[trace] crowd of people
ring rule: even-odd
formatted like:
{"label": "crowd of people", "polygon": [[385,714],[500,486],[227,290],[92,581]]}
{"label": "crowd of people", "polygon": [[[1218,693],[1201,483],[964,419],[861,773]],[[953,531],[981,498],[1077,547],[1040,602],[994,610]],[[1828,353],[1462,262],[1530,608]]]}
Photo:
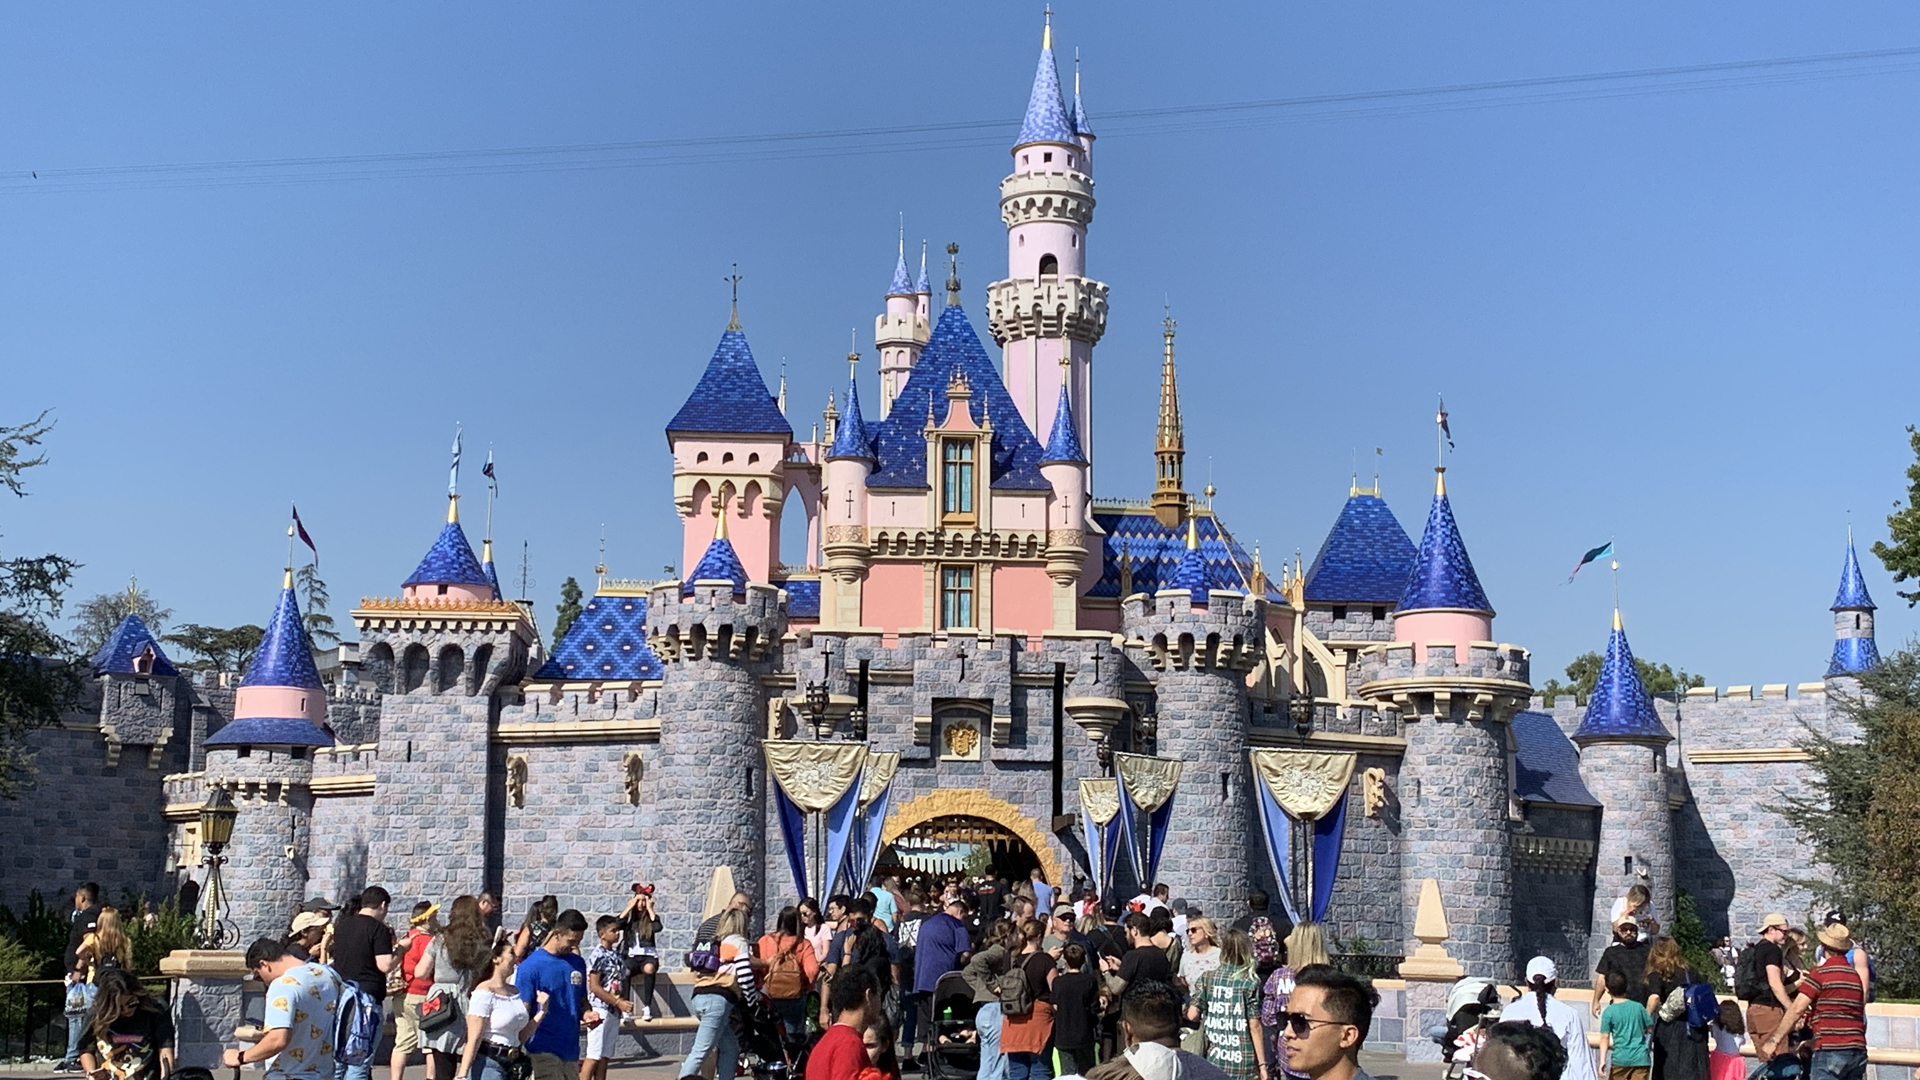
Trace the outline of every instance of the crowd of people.
{"label": "crowd of people", "polygon": [[[1162,885],[1122,903],[1052,885],[1036,871],[1027,880],[874,878],[865,892],[802,899],[770,914],[757,938],[753,898],[741,892],[699,926],[684,960],[691,1044],[678,1075],[734,1077],[748,1053],[771,1074],[814,1080],[891,1080],[930,1067],[943,1046],[964,1039],[973,1080],[1353,1080],[1378,995],[1331,965],[1321,927],[1303,922],[1279,934],[1257,889],[1232,920],[1171,899]],[[369,886],[342,910],[322,898],[298,906],[281,935],[252,942],[244,963],[267,988],[261,1037],[222,1055],[227,1067],[265,1063],[268,1080],[369,1080],[389,1030],[388,1080],[404,1080],[414,1055],[424,1055],[427,1080],[603,1080],[625,1020],[654,1020],[662,961],[653,885],[635,884],[619,910],[593,918],[542,896],[509,932],[490,893],[415,904],[399,922],[386,889]],[[1811,938],[1770,913],[1749,948],[1715,952],[1739,999],[1725,1002],[1653,918],[1647,890],[1636,886],[1613,910],[1613,940],[1596,965],[1589,1009],[1561,1002],[1555,962],[1536,956],[1515,999],[1458,1038],[1475,1080],[1747,1080],[1740,1039],[1749,1037],[1772,1079],[1863,1080],[1872,964],[1835,911]],[[71,1063],[94,1080],[158,1080],[174,1070],[174,1032],[168,1012],[133,976],[129,942],[118,913],[91,883],[78,889],[68,954]],[[950,1020],[957,999],[969,1016],[962,1034]]]}

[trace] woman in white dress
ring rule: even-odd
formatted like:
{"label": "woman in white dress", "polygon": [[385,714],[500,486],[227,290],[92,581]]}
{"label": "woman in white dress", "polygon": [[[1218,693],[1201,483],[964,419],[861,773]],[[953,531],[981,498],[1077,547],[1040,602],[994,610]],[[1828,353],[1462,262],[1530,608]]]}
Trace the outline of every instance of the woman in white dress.
{"label": "woman in white dress", "polygon": [[1567,1052],[1567,1064],[1562,1073],[1562,1080],[1597,1080],[1595,1057],[1588,1043],[1584,1011],[1571,1007],[1554,996],[1557,986],[1557,967],[1551,959],[1537,955],[1527,965],[1526,974],[1529,993],[1525,993],[1503,1009],[1499,1017],[1501,1021],[1519,1021],[1549,1028],[1559,1037]]}

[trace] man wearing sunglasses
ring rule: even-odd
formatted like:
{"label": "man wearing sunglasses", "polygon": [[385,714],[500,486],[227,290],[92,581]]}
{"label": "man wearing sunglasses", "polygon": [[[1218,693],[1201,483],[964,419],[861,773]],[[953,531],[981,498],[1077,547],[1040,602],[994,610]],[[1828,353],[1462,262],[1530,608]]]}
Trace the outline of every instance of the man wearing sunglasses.
{"label": "man wearing sunglasses", "polygon": [[1325,965],[1310,965],[1297,972],[1295,989],[1288,1001],[1288,1010],[1280,1014],[1280,1028],[1288,1053],[1287,1063],[1290,1070],[1304,1073],[1313,1080],[1372,1080],[1359,1064],[1358,1054],[1369,1033],[1373,1011],[1378,1003],[1378,994],[1354,976]]}

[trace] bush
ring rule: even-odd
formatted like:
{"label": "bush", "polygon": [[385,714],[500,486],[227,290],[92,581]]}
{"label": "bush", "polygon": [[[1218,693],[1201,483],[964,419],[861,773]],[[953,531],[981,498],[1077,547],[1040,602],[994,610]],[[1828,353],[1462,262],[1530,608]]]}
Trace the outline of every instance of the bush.
{"label": "bush", "polygon": [[40,893],[36,890],[30,893],[24,913],[18,916],[8,907],[0,904],[0,937],[9,941],[35,964],[34,972],[25,978],[61,978],[65,951],[71,928],[71,916],[67,913],[53,910],[46,905]]}
{"label": "bush", "polygon": [[180,912],[176,898],[169,898],[158,907],[152,927],[148,927],[140,913],[144,911],[146,902],[144,895],[130,893],[121,909],[133,954],[134,974],[142,976],[158,974],[160,960],[175,950],[194,947],[195,915],[190,912]]}

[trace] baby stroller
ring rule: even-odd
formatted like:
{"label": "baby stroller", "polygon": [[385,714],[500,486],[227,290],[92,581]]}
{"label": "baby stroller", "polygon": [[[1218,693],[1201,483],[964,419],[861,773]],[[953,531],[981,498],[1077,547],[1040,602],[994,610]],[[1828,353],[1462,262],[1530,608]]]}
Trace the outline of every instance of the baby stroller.
{"label": "baby stroller", "polygon": [[933,1045],[928,1049],[925,1070],[928,1080],[971,1080],[978,1072],[980,1061],[978,1035],[975,1025],[976,1004],[973,989],[960,972],[949,972],[938,980],[933,992]]}
{"label": "baby stroller", "polygon": [[1429,1032],[1440,1045],[1443,1059],[1447,1064],[1446,1080],[1453,1080],[1459,1068],[1469,1065],[1485,1038],[1484,1029],[1496,1019],[1500,1002],[1498,982],[1488,978],[1471,977],[1458,980],[1449,992],[1446,1007],[1449,1022],[1443,1027],[1437,1026]]}
{"label": "baby stroller", "polygon": [[739,1037],[742,1050],[756,1060],[752,1067],[752,1074],[759,1080],[779,1080],[800,1074],[800,1066],[794,1049],[785,1044],[782,1025],[766,998],[759,996],[751,1006],[736,1009],[734,1014],[739,1026]]}

